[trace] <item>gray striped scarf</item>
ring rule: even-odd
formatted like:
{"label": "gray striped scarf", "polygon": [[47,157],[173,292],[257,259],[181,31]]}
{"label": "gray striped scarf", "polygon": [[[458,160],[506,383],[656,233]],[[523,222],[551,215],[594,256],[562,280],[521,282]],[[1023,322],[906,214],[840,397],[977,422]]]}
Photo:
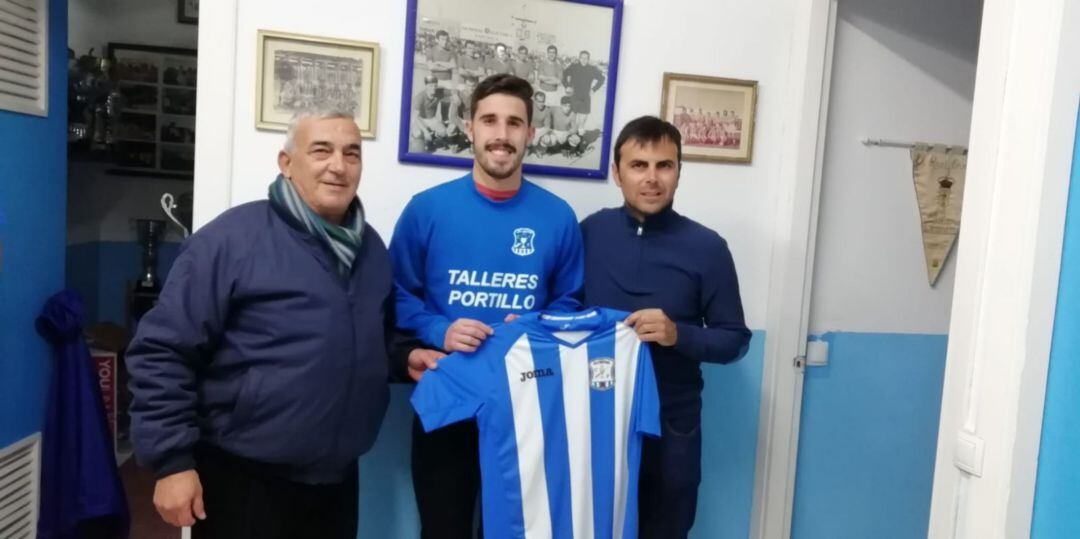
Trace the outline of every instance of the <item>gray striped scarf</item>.
{"label": "gray striped scarf", "polygon": [[335,225],[326,221],[312,210],[303,200],[290,180],[279,174],[269,188],[269,199],[271,204],[287,219],[295,226],[319,237],[338,261],[338,271],[347,278],[351,272],[352,265],[361,247],[363,231],[365,226],[363,209],[358,199],[354,200],[346,214],[343,226]]}

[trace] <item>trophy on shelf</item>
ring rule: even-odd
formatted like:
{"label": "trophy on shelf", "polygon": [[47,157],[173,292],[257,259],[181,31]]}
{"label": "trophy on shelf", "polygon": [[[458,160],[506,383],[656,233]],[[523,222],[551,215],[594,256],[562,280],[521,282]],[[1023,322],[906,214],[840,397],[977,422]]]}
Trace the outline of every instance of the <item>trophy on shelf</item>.
{"label": "trophy on shelf", "polygon": [[123,103],[123,98],[110,75],[110,59],[96,56],[92,47],[86,55],[78,56],[69,47],[68,52],[69,63],[68,76],[68,141],[74,150],[96,152],[107,150],[114,142],[114,126]]}
{"label": "trophy on shelf", "polygon": [[138,219],[135,221],[138,241],[142,249],[142,267],[131,291],[130,304],[130,327],[132,331],[141,317],[155,305],[161,289],[161,284],[158,274],[157,266],[159,250],[166,224],[164,220],[152,219]]}
{"label": "trophy on shelf", "polygon": [[136,289],[151,290],[160,290],[160,284],[157,273],[158,252],[166,224],[163,220],[151,219],[136,219],[138,241],[142,249],[142,268],[136,283]]}

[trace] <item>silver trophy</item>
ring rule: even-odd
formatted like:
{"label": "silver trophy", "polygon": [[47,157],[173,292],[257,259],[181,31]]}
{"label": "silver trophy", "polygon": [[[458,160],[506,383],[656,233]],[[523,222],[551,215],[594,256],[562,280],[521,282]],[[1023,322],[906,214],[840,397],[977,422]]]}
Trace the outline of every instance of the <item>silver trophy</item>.
{"label": "silver trophy", "polygon": [[157,274],[158,253],[165,226],[165,221],[153,219],[136,219],[136,227],[138,240],[143,249],[142,262],[142,268],[136,283],[136,290],[157,290],[161,287]]}
{"label": "silver trophy", "polygon": [[192,215],[191,209],[192,201],[190,194],[184,194],[179,197],[175,197],[170,193],[165,193],[161,198],[161,205],[163,210],[166,215],[181,231],[182,237],[186,239],[190,234]]}

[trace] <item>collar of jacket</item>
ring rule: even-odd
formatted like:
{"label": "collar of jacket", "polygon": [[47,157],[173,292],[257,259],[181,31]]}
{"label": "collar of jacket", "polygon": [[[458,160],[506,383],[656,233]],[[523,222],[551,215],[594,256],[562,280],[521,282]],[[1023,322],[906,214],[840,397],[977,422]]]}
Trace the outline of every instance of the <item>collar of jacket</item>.
{"label": "collar of jacket", "polygon": [[640,221],[630,213],[628,207],[624,204],[620,210],[626,218],[627,225],[634,230],[640,227],[646,230],[653,230],[664,229],[675,223],[679,219],[679,214],[674,210],[671,204],[656,214],[650,215],[646,215],[644,221]]}

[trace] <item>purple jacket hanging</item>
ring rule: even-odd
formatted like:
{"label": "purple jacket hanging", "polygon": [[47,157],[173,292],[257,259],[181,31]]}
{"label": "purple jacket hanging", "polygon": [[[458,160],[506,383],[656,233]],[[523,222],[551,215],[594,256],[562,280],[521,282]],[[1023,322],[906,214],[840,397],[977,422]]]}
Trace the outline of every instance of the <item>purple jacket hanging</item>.
{"label": "purple jacket hanging", "polygon": [[84,308],[82,299],[73,291],[66,290],[52,296],[46,303],[35,324],[38,332],[53,348],[55,360],[42,443],[41,501],[38,536],[43,539],[84,537],[91,528],[93,537],[110,538],[127,538],[129,526],[128,509],[104,415],[102,396],[98,388],[89,351],[82,335]]}

